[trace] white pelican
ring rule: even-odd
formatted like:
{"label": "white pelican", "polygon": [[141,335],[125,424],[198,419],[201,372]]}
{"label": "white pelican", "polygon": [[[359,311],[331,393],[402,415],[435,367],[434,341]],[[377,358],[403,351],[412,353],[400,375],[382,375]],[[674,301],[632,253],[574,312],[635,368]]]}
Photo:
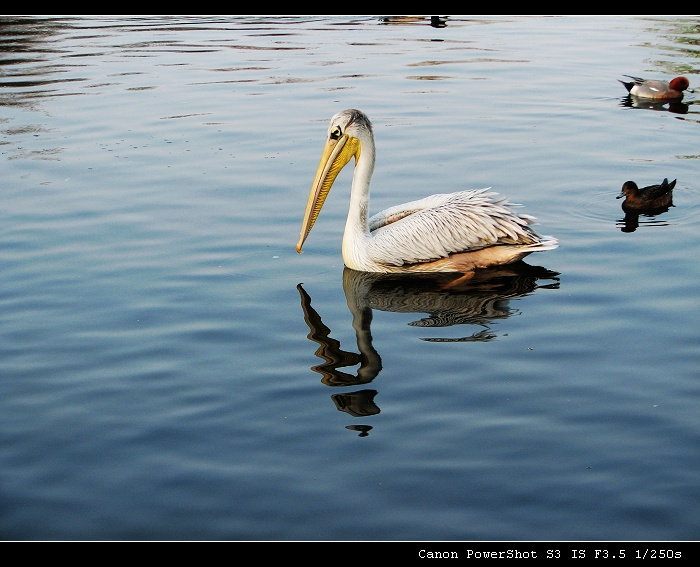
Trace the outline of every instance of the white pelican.
{"label": "white pelican", "polygon": [[331,187],[339,172],[355,156],[355,165],[350,196],[350,204],[342,244],[342,257],[346,266],[357,271],[388,273],[443,272],[472,272],[478,268],[514,262],[535,251],[549,250],[558,247],[556,238],[539,236],[529,225],[534,221],[534,217],[513,212],[511,204],[489,192],[489,188],[434,195],[381,211],[368,219],[370,182],[375,162],[375,146],[371,123],[365,114],[358,110],[349,109],[336,114],[330,121],[325,148],[310,192],[296,251],[301,253],[302,247],[316,220]]}

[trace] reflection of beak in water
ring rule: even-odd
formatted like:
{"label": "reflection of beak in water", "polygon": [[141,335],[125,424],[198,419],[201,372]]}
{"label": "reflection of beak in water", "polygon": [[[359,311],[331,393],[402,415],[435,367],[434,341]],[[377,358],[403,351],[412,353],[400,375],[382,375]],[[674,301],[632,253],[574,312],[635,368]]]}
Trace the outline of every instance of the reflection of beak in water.
{"label": "reflection of beak in water", "polygon": [[[341,350],[339,341],[330,337],[330,329],[324,325],[319,314],[311,306],[311,299],[300,284],[296,286],[301,296],[301,302],[306,322],[310,330],[308,338],[320,345],[315,354],[327,362],[311,367],[313,371],[320,373],[323,377],[321,382],[329,386],[343,386],[364,384],[372,381],[381,370],[381,358],[373,347],[370,327],[372,311],[368,308],[362,312],[353,313],[353,326],[356,330],[358,347],[361,354],[354,353]],[[356,376],[338,370],[338,368],[353,366],[359,363],[360,367]]]}
{"label": "reflection of beak in water", "polygon": [[628,95],[621,99],[620,104],[622,107],[662,111],[666,111],[678,114],[687,114],[689,110],[689,105],[681,101],[662,101],[647,99],[642,99]]}
{"label": "reflection of beak in water", "polygon": [[[301,303],[305,320],[310,330],[308,338],[320,345],[315,354],[326,363],[311,367],[312,370],[321,374],[323,383],[329,386],[353,386],[371,382],[381,371],[381,358],[372,345],[370,326],[372,315],[371,309],[367,308],[358,312],[353,311],[353,326],[356,330],[358,348],[361,354],[343,351],[338,340],[330,338],[330,329],[324,325],[319,314],[311,306],[311,299],[300,283],[297,287],[301,297]],[[377,391],[367,389],[344,394],[336,394],[331,396],[338,410],[346,412],[355,417],[369,416],[377,414],[381,411],[373,401]],[[365,425],[347,426],[360,432],[361,437],[367,436],[372,427]],[[361,364],[355,376],[337,369]]]}
{"label": "reflection of beak in water", "polygon": [[[469,275],[443,273],[406,275],[381,274],[343,269],[343,286],[348,307],[352,315],[359,354],[342,350],[339,341],[330,337],[330,330],[322,321],[320,316],[311,306],[311,299],[302,286],[298,285],[305,320],[310,330],[308,338],[320,345],[315,354],[326,362],[310,368],[323,376],[321,382],[329,386],[355,386],[372,382],[382,369],[381,357],[373,347],[370,327],[374,309],[400,313],[428,313],[426,317],[408,324],[417,327],[443,327],[465,324],[479,325],[486,328],[467,337],[454,339],[442,338],[422,340],[441,342],[491,341],[495,337],[487,328],[494,320],[506,318],[515,312],[508,305],[508,300],[526,296],[541,288],[559,288],[558,273],[521,262],[479,270]],[[381,412],[373,400],[378,391],[366,389],[346,394],[336,394],[332,396],[337,409],[356,417],[375,415]],[[360,432],[365,437],[371,426],[347,426]],[[359,364],[355,375],[338,369]],[[553,280],[551,284],[539,285],[538,279]]]}

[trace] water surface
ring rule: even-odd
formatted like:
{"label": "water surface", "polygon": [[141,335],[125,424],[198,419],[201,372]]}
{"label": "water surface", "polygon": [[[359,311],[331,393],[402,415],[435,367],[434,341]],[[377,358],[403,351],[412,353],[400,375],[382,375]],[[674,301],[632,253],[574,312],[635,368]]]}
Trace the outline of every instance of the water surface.
{"label": "water surface", "polygon": [[[700,531],[700,390],[699,109],[695,92],[674,108],[633,107],[618,81],[625,74],[663,79],[684,73],[697,90],[700,20],[688,18],[449,18],[442,20],[345,17],[0,18],[0,337],[0,535],[5,539],[447,540],[696,540]],[[344,271],[340,249],[351,171],[342,172],[300,256],[293,249],[330,116],[348,107],[360,108],[372,118],[378,148],[371,211],[438,192],[490,186],[538,218],[540,232],[559,238],[559,249],[529,256],[525,264],[481,275],[472,284],[445,291],[441,278],[418,282],[378,279]],[[677,178],[673,207],[658,215],[626,218],[616,197],[627,178],[646,185]]]}

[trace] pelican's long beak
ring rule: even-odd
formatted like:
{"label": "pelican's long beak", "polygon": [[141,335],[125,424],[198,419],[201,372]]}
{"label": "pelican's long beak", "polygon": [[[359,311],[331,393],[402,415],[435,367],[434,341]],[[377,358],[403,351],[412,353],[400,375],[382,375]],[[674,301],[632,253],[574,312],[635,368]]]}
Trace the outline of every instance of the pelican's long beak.
{"label": "pelican's long beak", "polygon": [[316,220],[327,196],[338,174],[354,155],[357,161],[360,153],[360,144],[358,139],[347,135],[343,135],[337,139],[329,139],[326,144],[310,191],[304,216],[299,240],[296,246],[297,253],[302,253],[302,247]]}

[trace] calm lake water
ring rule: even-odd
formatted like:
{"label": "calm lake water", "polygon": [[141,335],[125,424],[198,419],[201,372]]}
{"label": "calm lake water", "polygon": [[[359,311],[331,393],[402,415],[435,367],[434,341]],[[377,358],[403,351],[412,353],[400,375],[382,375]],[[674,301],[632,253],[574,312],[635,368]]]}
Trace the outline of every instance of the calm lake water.
{"label": "calm lake water", "polygon": [[[664,79],[683,74],[700,88],[699,18],[448,17],[444,20],[342,16],[338,17],[0,18],[0,537],[13,540],[698,540],[700,524],[700,92],[686,94],[685,105],[647,109],[631,106],[619,81],[625,74]],[[293,249],[331,115],[350,106],[365,111],[373,121],[378,150],[371,211],[439,192],[490,186],[539,219],[539,232],[559,238],[560,248],[527,257],[527,265],[479,276],[471,285],[446,291],[440,280],[385,280],[344,271],[340,247],[352,171],[342,172],[300,256]],[[658,215],[626,218],[616,197],[626,179],[648,185],[677,178],[673,207]]]}

